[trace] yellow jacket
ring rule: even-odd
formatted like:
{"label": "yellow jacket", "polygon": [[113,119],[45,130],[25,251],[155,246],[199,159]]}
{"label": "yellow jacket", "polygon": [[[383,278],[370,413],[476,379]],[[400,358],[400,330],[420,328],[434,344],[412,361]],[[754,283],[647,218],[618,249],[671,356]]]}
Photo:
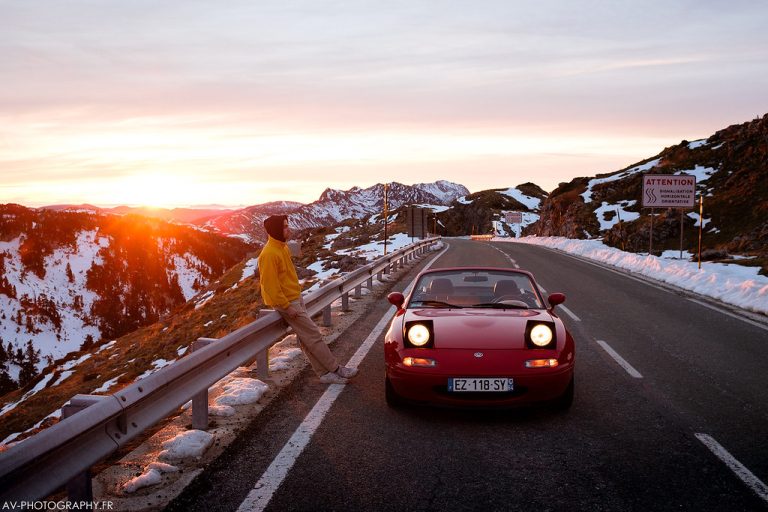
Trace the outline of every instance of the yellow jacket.
{"label": "yellow jacket", "polygon": [[301,289],[295,268],[292,262],[290,251],[286,243],[269,236],[266,244],[259,255],[258,262],[262,299],[265,304],[272,307],[287,308],[290,302],[301,297]]}

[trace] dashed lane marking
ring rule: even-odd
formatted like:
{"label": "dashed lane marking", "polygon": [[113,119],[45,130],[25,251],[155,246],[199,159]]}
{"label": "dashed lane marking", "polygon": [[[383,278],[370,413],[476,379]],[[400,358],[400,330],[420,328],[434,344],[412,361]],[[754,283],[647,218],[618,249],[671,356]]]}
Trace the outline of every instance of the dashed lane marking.
{"label": "dashed lane marking", "polygon": [[631,377],[639,379],[643,376],[624,359],[612,348],[608,344],[608,343],[602,340],[595,340]]}
{"label": "dashed lane marking", "polygon": [[768,503],[768,486],[763,482],[742,464],[711,436],[701,433],[696,433],[695,436],[700,441],[716,456],[729,467],[734,474],[760,497],[764,502]]}
{"label": "dashed lane marking", "polygon": [[[302,422],[263,474],[238,508],[238,512],[246,512],[263,511],[307,445],[335,401],[344,389],[344,385],[338,384],[331,384]],[[392,313],[388,310],[375,326],[366,339],[346,365],[356,367],[360,364],[392,318]],[[449,249],[446,243],[445,249],[439,253],[425,266],[424,270],[430,268],[435,261]],[[414,283],[411,283],[406,289],[405,294]]]}

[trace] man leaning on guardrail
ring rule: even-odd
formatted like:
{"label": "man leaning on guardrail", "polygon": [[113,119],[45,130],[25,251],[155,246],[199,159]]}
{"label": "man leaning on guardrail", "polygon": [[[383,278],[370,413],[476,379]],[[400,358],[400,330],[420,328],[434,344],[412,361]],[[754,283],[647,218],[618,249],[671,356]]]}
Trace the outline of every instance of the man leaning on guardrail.
{"label": "man leaning on guardrail", "polygon": [[258,261],[262,298],[265,304],[275,309],[295,332],[302,350],[322,383],[344,384],[358,373],[358,369],[341,366],[326,344],[317,326],[309,315],[301,295],[301,288],[287,243],[290,233],[287,215],[277,215],[267,218],[263,223],[268,236],[268,241],[259,256]]}

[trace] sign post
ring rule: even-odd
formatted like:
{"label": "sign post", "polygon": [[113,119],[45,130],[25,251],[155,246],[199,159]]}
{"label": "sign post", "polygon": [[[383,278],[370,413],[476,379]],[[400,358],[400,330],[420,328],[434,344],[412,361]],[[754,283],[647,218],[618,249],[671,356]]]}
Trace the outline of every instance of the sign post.
{"label": "sign post", "polygon": [[387,241],[388,235],[387,231],[388,213],[388,184],[385,183],[383,189],[384,187],[383,194],[383,203],[384,225],[384,256],[388,255],[387,254]]}
{"label": "sign post", "polygon": [[428,217],[426,209],[413,206],[409,206],[406,211],[407,215],[407,225],[408,235],[412,238],[423,238],[428,236]]}
{"label": "sign post", "polygon": [[510,212],[505,212],[505,219],[506,223],[516,225],[516,231],[515,229],[516,238],[520,238],[520,230],[519,226],[523,223],[523,216],[522,212],[516,211]]}
{"label": "sign post", "polygon": [[643,194],[642,207],[651,209],[651,227],[649,245],[649,254],[652,254],[653,234],[653,208],[681,208],[681,217],[680,228],[681,232],[680,247],[681,259],[683,239],[682,235],[683,223],[682,210],[695,207],[696,177],[684,174],[676,175],[644,174],[643,179]]}
{"label": "sign post", "polygon": [[698,269],[701,270],[701,250],[702,244],[703,224],[703,194],[700,194],[699,209],[699,232],[698,255]]}

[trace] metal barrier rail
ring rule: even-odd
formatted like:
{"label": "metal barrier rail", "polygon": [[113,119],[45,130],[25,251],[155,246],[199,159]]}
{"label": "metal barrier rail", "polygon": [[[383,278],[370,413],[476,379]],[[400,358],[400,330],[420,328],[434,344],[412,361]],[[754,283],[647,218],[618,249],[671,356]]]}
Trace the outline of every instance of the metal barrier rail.
{"label": "metal barrier rail", "polygon": [[[84,480],[90,494],[89,468],[121,447],[195,397],[207,392],[209,387],[249,360],[256,359],[259,376],[268,375],[267,359],[268,349],[287,331],[287,326],[277,312],[269,311],[255,321],[190,353],[173,363],[111,395],[76,395],[63,408],[62,421],[0,453],[0,498],[7,501],[43,499],[74,479]],[[330,323],[330,305],[341,297],[345,310],[350,290],[357,294],[365,281],[371,288],[374,275],[381,279],[382,274],[404,266],[405,262],[420,256],[439,238],[433,238],[418,242],[377,260],[304,296],[309,315],[314,316],[322,311],[326,325]],[[207,425],[207,406],[204,424]]]}

